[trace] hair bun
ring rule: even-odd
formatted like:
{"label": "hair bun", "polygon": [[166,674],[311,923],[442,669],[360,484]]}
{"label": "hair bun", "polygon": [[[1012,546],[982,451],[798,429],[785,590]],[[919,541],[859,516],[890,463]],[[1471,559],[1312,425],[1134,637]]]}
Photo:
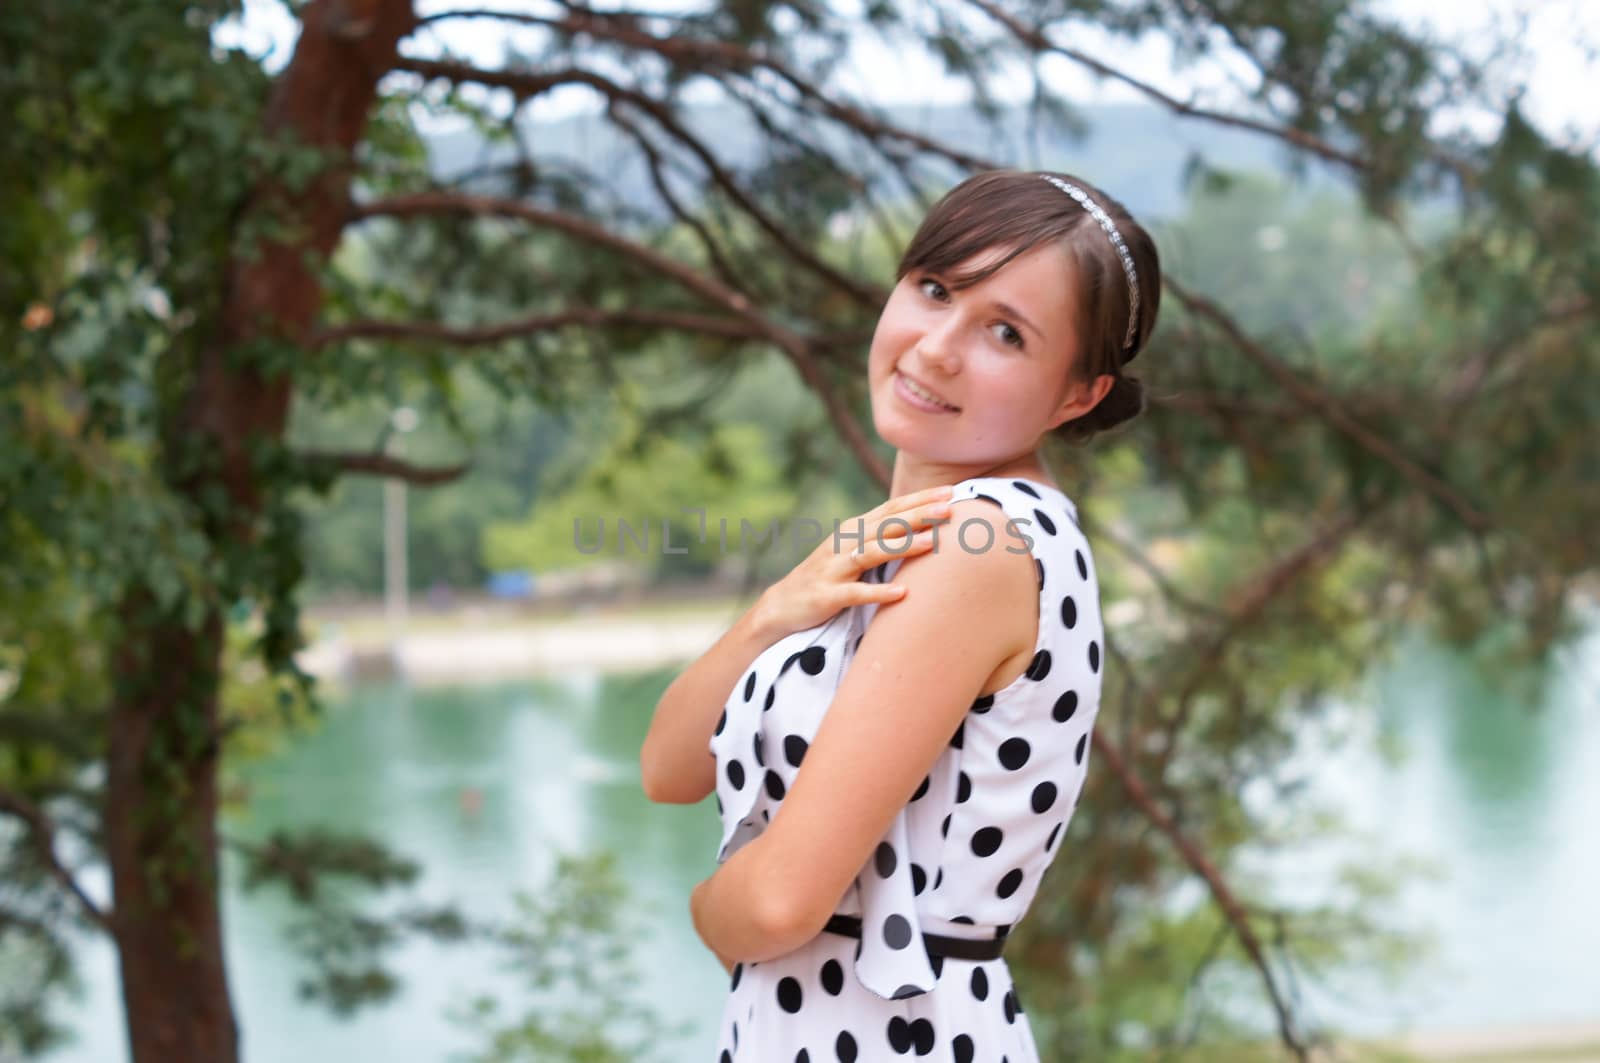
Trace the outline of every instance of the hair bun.
{"label": "hair bun", "polygon": [[1146,408],[1146,397],[1143,382],[1137,377],[1119,372],[1115,374],[1112,386],[1097,404],[1087,413],[1057,427],[1054,433],[1072,442],[1082,442],[1093,436],[1139,416]]}

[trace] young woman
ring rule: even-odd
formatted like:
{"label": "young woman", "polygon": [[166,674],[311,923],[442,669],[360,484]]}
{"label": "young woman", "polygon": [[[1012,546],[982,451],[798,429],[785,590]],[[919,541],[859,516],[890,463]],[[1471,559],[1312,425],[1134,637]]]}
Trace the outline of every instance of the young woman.
{"label": "young woman", "polygon": [[724,829],[716,872],[693,891],[690,914],[700,936],[732,975],[717,1045],[719,1063],[853,1063],[910,1054],[944,1060],[1025,1063],[1039,1058],[1001,950],[1057,853],[1080,791],[1102,683],[1102,630],[1095,567],[1074,506],[1046,472],[1039,449],[1049,433],[1079,441],[1142,412],[1141,384],[1123,372],[1154,327],[1160,290],[1158,253],[1148,235],[1115,200],[1071,175],[993,171],[964,180],[933,207],[906,250],[873,338],[867,367],[875,428],[897,451],[889,500],[841,527],[759,601],[663,694],[640,757],[646,793],[655,801],[696,802],[714,790]]}

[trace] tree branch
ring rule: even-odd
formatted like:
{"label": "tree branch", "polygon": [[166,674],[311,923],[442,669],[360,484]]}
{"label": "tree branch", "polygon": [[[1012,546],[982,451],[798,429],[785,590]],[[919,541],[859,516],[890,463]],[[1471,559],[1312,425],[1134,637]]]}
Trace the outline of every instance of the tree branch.
{"label": "tree branch", "polygon": [[1125,84],[1178,114],[1263,134],[1282,140],[1322,158],[1358,171],[1366,171],[1370,164],[1363,158],[1342,150],[1302,130],[1202,107],[1177,99],[1150,84],[1076,49],[1052,42],[1040,28],[1029,27],[988,0],[968,0],[1036,52],[1059,54],[1090,69],[1101,76]]}
{"label": "tree branch", "polygon": [[1252,962],[1259,971],[1276,1014],[1281,1039],[1298,1060],[1308,1061],[1309,1052],[1296,1030],[1292,1013],[1246,912],[1215,866],[1201,849],[1181,831],[1171,817],[1154,801],[1145,785],[1131,769],[1121,751],[1098,728],[1093,731],[1093,746],[1135,804],[1152,824],[1170,840],[1187,864],[1206,884],[1213,898]]}
{"label": "tree branch", "polygon": [[815,355],[814,342],[762,314],[748,297],[658,251],[613,232],[588,219],[511,200],[442,192],[422,192],[351,206],[350,221],[381,217],[413,217],[444,213],[505,217],[560,231],[584,242],[606,247],[640,263],[703,298],[736,314],[787,355],[805,383],[817,393],[837,430],[871,476],[887,489],[892,480],[889,468],[875,452],[863,428],[829,382]]}
{"label": "tree branch", "polygon": [[762,339],[764,334],[749,323],[729,318],[683,312],[642,308],[607,310],[585,305],[573,305],[556,312],[537,314],[492,325],[474,326],[452,326],[437,322],[361,320],[329,326],[313,334],[309,342],[314,346],[331,345],[355,339],[393,339],[427,341],[466,346],[490,344],[574,325],[594,327],[635,326],[672,329],[736,339]]}
{"label": "tree branch", "polygon": [[520,96],[540,93],[557,83],[582,83],[593,87],[613,101],[625,101],[649,115],[662,128],[695,155],[715,185],[723,190],[746,214],[794,260],[849,295],[861,305],[876,309],[887,294],[873,285],[849,277],[817,257],[804,241],[780,224],[735,181],[705,144],[679,122],[669,109],[647,95],[625,87],[600,74],[575,67],[546,73],[489,70],[461,63],[405,58],[396,63],[396,67],[429,77],[510,88]]}
{"label": "tree branch", "polygon": [[21,819],[29,831],[39,855],[48,871],[75,899],[89,919],[113,937],[117,936],[114,914],[100,908],[82,888],[71,871],[59,860],[55,845],[55,826],[43,810],[25,797],[5,789],[0,789],[0,811],[7,812]]}
{"label": "tree branch", "polygon": [[1165,276],[1162,281],[1190,311],[1216,325],[1231,341],[1236,348],[1259,367],[1293,398],[1341,434],[1394,468],[1407,480],[1450,510],[1473,532],[1482,532],[1490,527],[1490,520],[1443,479],[1419,464],[1393,443],[1356,421],[1333,396],[1304,380],[1261,344],[1248,335],[1234,319],[1213,302],[1189,291],[1170,276]]}
{"label": "tree branch", "polygon": [[308,450],[297,452],[296,456],[303,461],[329,465],[351,474],[373,475],[400,480],[418,486],[436,486],[457,480],[470,469],[470,463],[439,467],[420,466],[379,452],[343,452]]}

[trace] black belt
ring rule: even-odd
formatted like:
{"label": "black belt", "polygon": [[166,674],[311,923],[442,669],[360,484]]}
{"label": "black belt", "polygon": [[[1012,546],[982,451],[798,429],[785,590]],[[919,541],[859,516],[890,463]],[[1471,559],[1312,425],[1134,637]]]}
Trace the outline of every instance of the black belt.
{"label": "black belt", "polygon": [[[993,960],[1001,957],[1009,927],[1000,927],[995,938],[981,939],[962,938],[926,933],[922,934],[928,955],[978,961]],[[860,939],[862,930],[860,917],[835,913],[825,925],[824,931],[853,938]]]}

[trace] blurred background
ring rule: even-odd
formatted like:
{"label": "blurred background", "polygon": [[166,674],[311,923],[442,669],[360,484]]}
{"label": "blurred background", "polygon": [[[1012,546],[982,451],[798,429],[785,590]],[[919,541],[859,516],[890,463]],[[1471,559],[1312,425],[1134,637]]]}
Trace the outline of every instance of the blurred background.
{"label": "blurred background", "polygon": [[636,760],[655,703],[672,679],[813,546],[762,532],[857,514],[884,498],[893,454],[874,434],[864,383],[866,350],[899,253],[927,206],[965,174],[1003,166],[1074,172],[1119,198],[1156,236],[1166,277],[1159,329],[1136,363],[1150,406],[1122,430],[1048,455],[1095,548],[1109,654],[1096,764],[1062,850],[1007,955],[1045,1060],[1600,1060],[1600,893],[1596,422],[1600,412],[1600,120],[1592,113],[1600,8],[1590,0],[1037,0],[412,3],[408,0],[59,0],[0,15],[0,660],[0,1057],[75,1063],[266,1060],[708,1060],[727,978],[693,933],[686,898],[715,867],[716,810],[647,803]]}

